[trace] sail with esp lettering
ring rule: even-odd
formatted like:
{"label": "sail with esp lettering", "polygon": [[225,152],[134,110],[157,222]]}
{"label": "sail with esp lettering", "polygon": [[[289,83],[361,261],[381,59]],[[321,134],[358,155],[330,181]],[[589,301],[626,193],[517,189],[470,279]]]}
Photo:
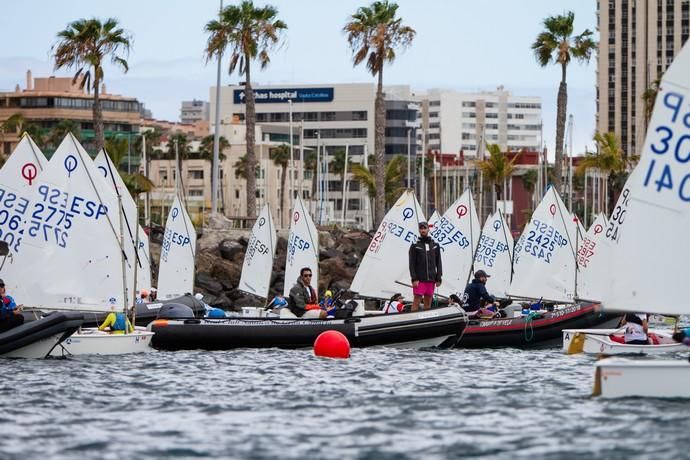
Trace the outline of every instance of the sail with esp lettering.
{"label": "sail with esp lettering", "polygon": [[301,268],[309,268],[312,272],[312,279],[311,284],[312,288],[318,292],[319,256],[319,247],[318,232],[309,213],[308,214],[307,208],[301,198],[297,197],[294,202],[287,248],[284,288],[284,295],[287,299],[290,290],[299,277]]}
{"label": "sail with esp lettering", "polygon": [[176,194],[168,215],[160,256],[158,280],[158,300],[165,300],[193,293],[195,275],[196,231],[186,210],[178,195]]}
{"label": "sail with esp lettering", "polygon": [[486,286],[487,291],[492,295],[499,298],[506,298],[508,289],[510,285],[512,276],[512,255],[514,246],[513,237],[500,210],[492,215],[488,216],[481,234],[475,255],[474,270],[483,270],[490,276],[487,281]]}
{"label": "sail with esp lettering", "polygon": [[240,290],[259,297],[267,298],[273,269],[273,261],[275,256],[276,246],[276,232],[270,212],[269,206],[265,205],[258,217],[252,229],[252,232],[247,245],[241,276],[238,288]]}

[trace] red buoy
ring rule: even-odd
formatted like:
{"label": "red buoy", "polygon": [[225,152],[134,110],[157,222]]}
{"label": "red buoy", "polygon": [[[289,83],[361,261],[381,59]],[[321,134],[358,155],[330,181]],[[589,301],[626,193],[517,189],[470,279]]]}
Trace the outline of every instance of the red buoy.
{"label": "red buoy", "polygon": [[340,332],[333,330],[329,330],[321,333],[315,340],[313,349],[315,356],[333,358],[341,358],[346,359],[350,357],[350,344],[346,336]]}

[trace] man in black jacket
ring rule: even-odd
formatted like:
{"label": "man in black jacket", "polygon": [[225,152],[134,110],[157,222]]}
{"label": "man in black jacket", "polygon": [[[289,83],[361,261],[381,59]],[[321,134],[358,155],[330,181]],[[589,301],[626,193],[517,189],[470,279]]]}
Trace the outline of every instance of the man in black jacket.
{"label": "man in black jacket", "polygon": [[424,299],[424,310],[430,309],[433,295],[436,287],[440,286],[442,278],[442,267],[440,246],[428,235],[429,230],[427,222],[420,222],[419,227],[420,237],[417,242],[411,245],[409,251],[409,269],[414,295],[411,310],[418,311],[420,300]]}
{"label": "man in black jacket", "polygon": [[479,270],[474,273],[474,278],[471,283],[465,288],[466,305],[465,310],[468,312],[474,312],[480,310],[482,300],[489,306],[488,304],[494,304],[498,307],[498,303],[493,296],[489,294],[485,286],[489,276],[484,270]]}

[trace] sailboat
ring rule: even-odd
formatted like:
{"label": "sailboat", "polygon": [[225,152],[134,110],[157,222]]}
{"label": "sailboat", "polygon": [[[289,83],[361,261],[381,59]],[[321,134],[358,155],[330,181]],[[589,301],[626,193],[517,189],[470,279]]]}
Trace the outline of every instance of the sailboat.
{"label": "sailboat", "polygon": [[254,225],[247,245],[238,290],[264,299],[268,298],[274,258],[276,249],[276,231],[270,211],[269,206],[265,204]]}
{"label": "sailboat", "polygon": [[[24,304],[43,311],[64,311],[97,312],[119,311],[134,303],[133,289],[128,285],[127,250],[122,226],[124,222],[119,198],[98,172],[92,160],[73,135],[68,133],[37,180],[35,192],[29,207],[31,219],[25,226],[21,244],[17,252],[17,274],[11,282],[12,290]],[[80,354],[84,353],[117,354],[146,351],[152,333],[140,330],[129,334],[118,335],[85,329],[74,334],[53,350],[51,354]]]}
{"label": "sailboat", "polygon": [[473,260],[480,238],[480,226],[472,194],[470,189],[466,189],[462,195],[453,203],[430,231],[429,234],[441,247],[443,271],[443,282],[438,289],[439,293],[445,296],[464,292],[470,278],[473,264]]}
{"label": "sailboat", "polygon": [[193,293],[196,246],[196,232],[189,216],[177,192],[167,218],[160,258],[158,280],[158,299],[161,301],[173,299],[184,295]]}
{"label": "sailboat", "polygon": [[498,298],[507,298],[507,292],[511,283],[512,275],[512,265],[514,246],[513,237],[502,213],[499,209],[492,215],[488,216],[480,236],[478,246],[475,252],[474,270],[483,270],[490,275],[486,284],[487,291]]}
{"label": "sailboat", "polygon": [[284,296],[287,298],[292,285],[299,278],[301,269],[306,267],[312,270],[312,282],[311,286],[318,291],[319,259],[319,240],[317,230],[303,202],[300,197],[296,197],[294,203],[288,240],[287,252],[284,282]]}
{"label": "sailboat", "polygon": [[456,346],[469,348],[507,346],[529,347],[557,343],[564,328],[587,328],[599,325],[611,320],[611,315],[603,315],[596,311],[594,303],[581,300],[576,292],[577,274],[576,258],[578,241],[578,226],[553,187],[549,188],[525,228],[515,247],[513,258],[513,277],[506,294],[511,298],[539,304],[545,302],[552,304],[552,308],[524,315],[510,306],[506,311],[514,310],[506,318],[472,320]]}
{"label": "sailboat", "polygon": [[[630,175],[615,206],[610,221],[603,216],[598,217],[588,231],[578,252],[579,275],[578,280],[578,290],[583,296],[593,299],[604,299],[608,294],[611,284],[610,274],[612,270],[611,264],[622,235],[625,231],[633,183],[640,174],[640,168],[635,168]],[[620,328],[610,328],[606,329],[563,329],[563,350],[569,354],[583,353],[588,354],[660,354],[684,350],[684,345],[673,340],[673,331],[661,328],[651,328],[647,331],[651,341],[649,345],[624,344],[624,330]]]}
{"label": "sailboat", "polygon": [[[156,348],[169,350],[184,349],[229,349],[241,347],[263,348],[268,347],[295,348],[311,347],[319,334],[328,330],[335,330],[344,334],[354,347],[385,345],[416,348],[439,345],[449,338],[458,336],[466,324],[466,314],[458,307],[447,307],[426,311],[388,315],[369,313],[353,316],[356,304],[339,303],[338,311],[333,319],[298,318],[291,314],[283,315],[284,308],[279,316],[264,311],[258,319],[244,316],[218,319],[172,318],[161,317],[148,327],[156,333],[152,345]],[[379,295],[393,289],[402,290],[395,282],[407,271],[407,248],[416,239],[419,207],[412,192],[406,192],[385,217],[368,250],[355,277],[363,293]],[[293,218],[293,231],[288,248],[288,258],[294,257],[289,267],[296,280],[301,267],[317,267],[316,250],[317,238],[314,229],[311,237],[305,207],[297,200],[292,208],[300,215],[300,219]],[[390,270],[383,269],[376,261],[385,254],[392,256]],[[244,278],[243,286],[259,284],[260,277]],[[288,272],[286,268],[286,284],[290,282]],[[253,273],[259,274],[262,269],[258,267]],[[270,271],[265,260],[265,264],[263,270]],[[399,263],[405,259],[404,267]]]}
{"label": "sailboat", "polygon": [[[28,135],[24,135],[0,171],[0,239],[2,243],[2,251],[0,261],[0,275],[8,284],[8,293],[16,298],[17,303],[22,304],[24,300],[20,293],[12,290],[12,283],[18,280],[21,272],[18,254],[24,232],[24,221],[32,217],[31,200],[38,186],[37,180],[48,164],[43,154]],[[79,328],[82,323],[82,315],[77,313],[58,313],[42,318],[34,318],[28,313],[24,313],[25,323],[0,334],[0,357],[42,358],[48,356],[52,350]]]}

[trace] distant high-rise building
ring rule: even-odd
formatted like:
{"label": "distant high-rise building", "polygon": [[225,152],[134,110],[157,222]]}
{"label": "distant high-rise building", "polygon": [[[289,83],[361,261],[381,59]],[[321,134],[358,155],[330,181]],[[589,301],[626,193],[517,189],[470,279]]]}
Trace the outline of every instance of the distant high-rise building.
{"label": "distant high-rise building", "polygon": [[182,123],[192,124],[198,121],[209,121],[210,116],[209,107],[210,109],[209,101],[193,100],[191,101],[183,101],[181,105],[180,119]]}
{"label": "distant high-rise building", "polygon": [[[443,153],[455,153],[462,150],[467,157],[474,157],[480,154],[483,143],[498,144],[502,151],[527,150],[540,150],[541,140],[542,106],[540,97],[516,96],[500,87],[495,91],[465,93],[456,91],[435,89],[415,95],[422,108],[419,113],[421,129],[417,130],[417,142],[419,150],[437,150]],[[426,143],[423,137],[426,132]]]}
{"label": "distant high-rise building", "polygon": [[643,146],[649,114],[644,96],[645,91],[653,88],[680,50],[690,34],[690,0],[598,0],[598,26],[600,33],[598,56],[597,99],[597,131],[602,132],[614,132],[620,137],[623,150],[628,154],[638,154]]}

